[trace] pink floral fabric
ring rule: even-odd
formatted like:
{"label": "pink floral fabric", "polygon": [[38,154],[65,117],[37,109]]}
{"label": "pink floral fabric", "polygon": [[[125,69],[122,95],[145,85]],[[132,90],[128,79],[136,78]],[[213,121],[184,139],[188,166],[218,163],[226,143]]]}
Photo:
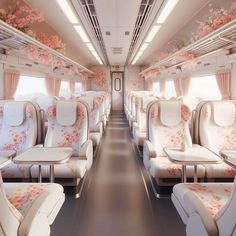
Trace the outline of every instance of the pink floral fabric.
{"label": "pink floral fabric", "polygon": [[26,185],[20,185],[20,187],[14,188],[14,192],[8,192],[7,194],[7,198],[10,203],[23,215],[21,216],[25,216],[32,204],[38,196],[44,192],[47,186],[47,184],[28,184]]}
{"label": "pink floral fabric", "polygon": [[232,190],[232,186],[226,187],[228,186],[224,186],[224,184],[218,184],[218,186],[217,191],[212,185],[202,184],[186,184],[185,186],[190,190],[197,194],[197,195],[202,201],[212,216],[212,217],[216,219],[217,218],[217,214],[221,208],[225,206],[226,203],[229,199],[231,195]]}

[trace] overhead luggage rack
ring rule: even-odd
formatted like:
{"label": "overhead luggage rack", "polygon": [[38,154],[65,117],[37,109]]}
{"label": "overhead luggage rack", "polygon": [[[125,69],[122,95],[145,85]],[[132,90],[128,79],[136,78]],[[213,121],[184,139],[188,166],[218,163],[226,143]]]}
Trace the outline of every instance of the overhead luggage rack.
{"label": "overhead luggage rack", "polygon": [[21,47],[27,45],[31,45],[29,44],[36,46],[41,49],[45,50],[51,54],[57,59],[62,60],[64,61],[66,66],[64,67],[77,66],[80,70],[81,71],[86,72],[92,75],[95,73],[83,66],[69,58],[60,53],[53,49],[43,44],[37,40],[14,28],[7,24],[1,20],[0,21],[0,47],[11,50],[14,54],[19,55],[20,53],[20,49]]}
{"label": "overhead luggage rack", "polygon": [[194,59],[205,56],[223,49],[229,49],[236,45],[236,20],[234,20],[221,27],[215,31],[207,35],[185,47],[170,55],[164,59],[158,62],[144,70],[139,75],[143,75],[147,72],[154,69],[164,70],[172,67],[182,65],[189,62],[191,60],[186,60],[181,57],[181,54],[188,53],[194,55]]}

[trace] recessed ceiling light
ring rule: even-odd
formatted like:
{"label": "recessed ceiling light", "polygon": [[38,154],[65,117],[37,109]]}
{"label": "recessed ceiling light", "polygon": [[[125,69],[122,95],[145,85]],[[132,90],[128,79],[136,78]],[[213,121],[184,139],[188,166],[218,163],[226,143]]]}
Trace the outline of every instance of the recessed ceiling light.
{"label": "recessed ceiling light", "polygon": [[72,24],[78,24],[79,22],[77,17],[69,4],[67,0],[56,0],[61,9],[68,19]]}
{"label": "recessed ceiling light", "polygon": [[143,43],[142,47],[141,45],[140,51],[144,51],[147,47],[149,44],[147,43]]}
{"label": "recessed ceiling light", "polygon": [[74,27],[77,32],[84,42],[86,43],[90,42],[84,30],[81,25],[75,25]]}
{"label": "recessed ceiling light", "polygon": [[158,25],[154,25],[148,35],[145,41],[146,42],[148,43],[151,42],[154,37],[160,28],[162,26]]}
{"label": "recessed ceiling light", "polygon": [[95,51],[94,47],[93,47],[92,43],[86,43],[86,44],[90,51]]}
{"label": "recessed ceiling light", "polygon": [[174,8],[178,2],[178,0],[168,0],[163,9],[162,9],[160,14],[157,19],[157,23],[160,24],[164,23],[165,21],[168,17],[171,12]]}

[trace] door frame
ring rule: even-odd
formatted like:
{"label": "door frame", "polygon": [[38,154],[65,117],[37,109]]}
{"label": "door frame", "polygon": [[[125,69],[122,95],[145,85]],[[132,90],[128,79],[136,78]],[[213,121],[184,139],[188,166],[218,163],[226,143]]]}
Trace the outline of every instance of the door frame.
{"label": "door frame", "polygon": [[125,89],[124,82],[124,72],[122,71],[112,71],[111,74],[111,107],[112,109],[113,94],[113,73],[121,73],[122,75],[122,89],[121,87],[122,91],[122,112],[124,112],[124,87]]}

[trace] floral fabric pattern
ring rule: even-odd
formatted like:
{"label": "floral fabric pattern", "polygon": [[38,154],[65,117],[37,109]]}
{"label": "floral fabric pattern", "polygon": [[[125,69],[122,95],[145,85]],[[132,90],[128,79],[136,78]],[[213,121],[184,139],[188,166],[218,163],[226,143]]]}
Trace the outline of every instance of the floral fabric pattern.
{"label": "floral fabric pattern", "polygon": [[208,186],[203,184],[186,184],[185,186],[190,190],[197,194],[197,195],[202,201],[213,218],[215,219],[217,218],[217,214],[221,208],[225,206],[226,203],[229,199],[231,195],[232,190],[231,187],[225,187],[224,184],[219,184],[219,187],[217,191],[216,190],[211,188],[211,185]]}

